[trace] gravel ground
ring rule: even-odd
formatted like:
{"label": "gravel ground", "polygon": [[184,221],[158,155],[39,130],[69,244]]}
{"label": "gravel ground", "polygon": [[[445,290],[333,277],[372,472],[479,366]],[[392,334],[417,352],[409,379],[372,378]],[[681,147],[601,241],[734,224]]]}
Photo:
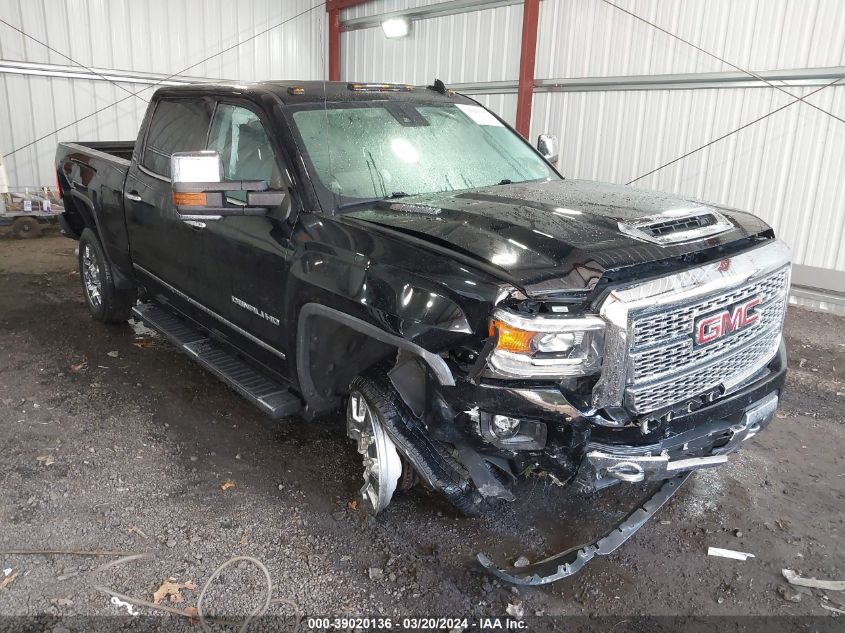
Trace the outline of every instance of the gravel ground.
{"label": "gravel ground", "polygon": [[[56,236],[24,241],[0,239],[0,568],[14,570],[0,580],[0,616],[113,616],[127,611],[93,588],[97,584],[147,601],[168,577],[196,587],[181,590],[179,608],[196,607],[199,591],[217,567],[234,555],[263,560],[272,579],[274,600],[269,613],[290,616],[296,608],[308,615],[500,615],[520,609],[536,628],[552,627],[553,615],[608,615],[619,619],[639,615],[833,615],[821,603],[845,610],[845,593],[793,589],[782,579],[782,567],[820,578],[845,579],[843,512],[845,505],[845,320],[791,308],[787,328],[791,372],[777,420],[724,467],[698,473],[656,518],[617,553],[594,561],[581,575],[547,587],[515,590],[482,573],[473,558],[481,550],[502,562],[512,562],[523,554],[533,561],[604,532],[648,493],[641,487],[617,487],[588,499],[539,479],[525,483],[522,499],[496,517],[462,519],[436,496],[418,488],[396,499],[388,511],[375,520],[353,506],[362,467],[340,419],[271,421],[180,354],[139,327],[99,325],[86,314],[76,269],[75,242]],[[215,616],[238,619],[265,601],[266,584],[258,568],[240,562],[210,584],[203,608]],[[95,568],[117,557],[7,554],[19,550],[110,550],[151,555],[99,571]],[[744,562],[706,556],[708,545],[753,553],[755,557]]]}

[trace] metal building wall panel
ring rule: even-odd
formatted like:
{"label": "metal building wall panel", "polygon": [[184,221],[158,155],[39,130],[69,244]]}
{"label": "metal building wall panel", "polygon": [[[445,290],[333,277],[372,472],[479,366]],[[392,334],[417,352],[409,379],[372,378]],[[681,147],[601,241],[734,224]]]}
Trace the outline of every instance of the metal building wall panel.
{"label": "metal building wall panel", "polygon": [[[845,64],[845,3],[837,0],[615,0],[620,6],[742,68],[765,70],[834,66]],[[536,74],[538,78],[629,76],[657,74],[730,71],[735,69],[598,0],[544,0],[541,5]]]}
{"label": "metal building wall panel", "polygon": [[341,39],[341,78],[359,81],[382,81],[421,84],[430,83],[436,77],[448,83],[481,82],[517,79],[519,66],[519,52],[522,22],[522,7],[517,5],[414,21],[409,36],[401,39],[387,39],[380,28],[373,28],[344,32]]}
{"label": "metal building wall panel", "polygon": [[511,126],[515,126],[517,97],[516,94],[511,94],[506,93],[502,94],[474,94],[470,96],[489,109],[496,113]]}
{"label": "metal building wall panel", "polygon": [[[635,186],[677,193],[750,211],[766,219],[791,246],[797,263],[845,271],[845,189],[841,175],[845,172],[845,124],[802,104],[794,104],[768,118],[636,182]],[[531,137],[547,130],[561,138],[560,168],[567,177],[626,183],[791,101],[790,97],[771,89],[735,88],[710,90],[631,91],[536,94]],[[845,113],[845,86],[825,89],[809,99],[824,109]],[[817,88],[791,88],[797,96],[805,96]]]}
{"label": "metal building wall panel", "polygon": [[[235,3],[225,0],[0,0],[0,16],[84,65],[119,70],[172,74],[190,66],[185,75],[250,81],[278,78],[316,79],[324,76],[326,16],[323,6],[311,0],[250,0]],[[87,115],[128,95],[125,91],[105,81],[0,74],[0,151],[5,154],[82,116]],[[135,96],[5,159],[11,186],[52,186],[55,180],[52,164],[57,140],[109,140],[134,138],[147,104]],[[0,24],[0,59],[66,65],[72,65],[68,59]],[[155,87],[127,83],[123,87],[148,99]],[[317,8],[245,43],[249,38],[313,6]],[[234,48],[197,65],[200,60],[230,47]]]}

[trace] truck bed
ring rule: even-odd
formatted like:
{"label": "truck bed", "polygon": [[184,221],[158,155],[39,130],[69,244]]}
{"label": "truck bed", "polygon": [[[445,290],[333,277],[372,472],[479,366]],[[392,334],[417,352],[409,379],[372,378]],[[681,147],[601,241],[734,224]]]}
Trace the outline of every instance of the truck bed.
{"label": "truck bed", "polygon": [[61,220],[65,235],[78,239],[85,227],[96,228],[106,253],[111,257],[128,257],[128,241],[123,217],[124,209],[124,187],[135,143],[131,141],[110,142],[63,142],[58,144],[56,159],[57,177],[61,187],[65,209]]}
{"label": "truck bed", "polygon": [[64,145],[68,147],[73,146],[90,150],[115,157],[127,161],[131,160],[135,142],[133,140],[129,141],[81,141],[62,143],[59,145]]}

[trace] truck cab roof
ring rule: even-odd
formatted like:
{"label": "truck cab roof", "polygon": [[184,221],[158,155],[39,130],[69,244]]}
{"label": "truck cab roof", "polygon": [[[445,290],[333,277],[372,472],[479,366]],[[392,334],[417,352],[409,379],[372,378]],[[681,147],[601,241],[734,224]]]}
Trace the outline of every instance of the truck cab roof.
{"label": "truck cab roof", "polygon": [[207,83],[164,87],[156,91],[156,97],[200,96],[218,97],[223,95],[257,97],[271,93],[286,105],[298,105],[327,102],[333,103],[363,101],[397,101],[453,104],[457,103],[470,104],[475,102],[471,99],[457,93],[440,84],[436,86],[416,86],[398,83],[378,83],[335,81],[319,81],[272,80],[252,83],[236,82]]}

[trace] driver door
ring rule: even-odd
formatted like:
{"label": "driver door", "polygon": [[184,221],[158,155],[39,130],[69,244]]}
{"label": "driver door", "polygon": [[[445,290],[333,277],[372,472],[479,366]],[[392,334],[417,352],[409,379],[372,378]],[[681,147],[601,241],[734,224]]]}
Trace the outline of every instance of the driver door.
{"label": "driver door", "polygon": [[[271,208],[266,216],[228,216],[216,222],[210,222],[204,230],[220,273],[215,291],[214,304],[221,315],[244,332],[251,343],[280,358],[286,356],[284,302],[291,253],[289,225],[281,208]],[[224,180],[265,180],[272,190],[289,190],[281,163],[274,150],[266,127],[257,113],[246,104],[219,102],[215,110],[206,148],[220,154]],[[230,203],[246,203],[246,192],[235,191],[226,193]],[[266,356],[259,351],[256,356]]]}

